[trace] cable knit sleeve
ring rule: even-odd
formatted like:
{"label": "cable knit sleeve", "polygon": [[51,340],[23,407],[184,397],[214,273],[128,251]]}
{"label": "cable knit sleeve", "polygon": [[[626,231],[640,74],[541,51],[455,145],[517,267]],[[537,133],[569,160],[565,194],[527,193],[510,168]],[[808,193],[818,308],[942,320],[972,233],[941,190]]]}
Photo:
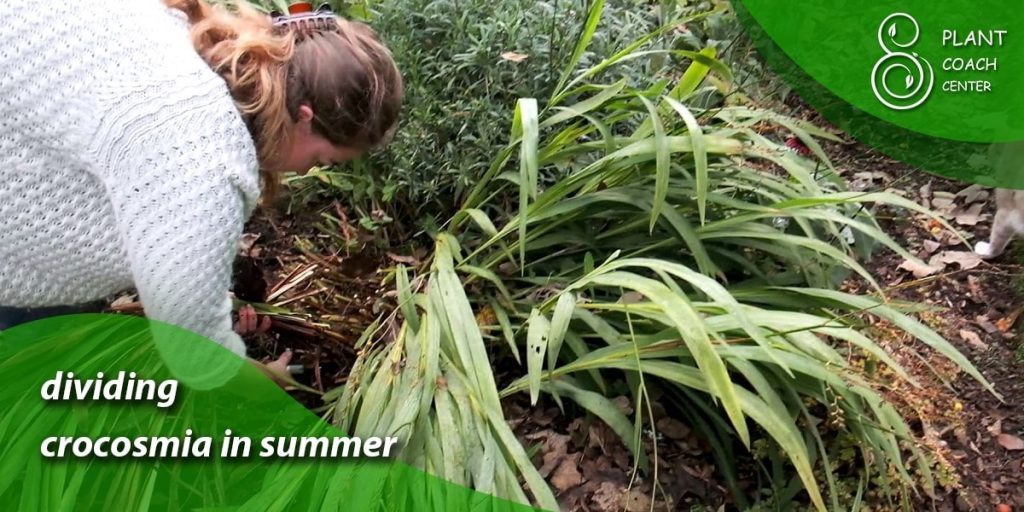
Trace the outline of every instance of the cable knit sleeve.
{"label": "cable knit sleeve", "polygon": [[246,355],[244,343],[232,328],[230,291],[233,264],[242,230],[258,196],[258,175],[251,141],[235,111],[194,106],[192,110],[158,122],[151,122],[134,134],[129,131],[113,145],[112,165],[106,181],[136,288],[148,317],[185,328],[218,342],[239,355]]}

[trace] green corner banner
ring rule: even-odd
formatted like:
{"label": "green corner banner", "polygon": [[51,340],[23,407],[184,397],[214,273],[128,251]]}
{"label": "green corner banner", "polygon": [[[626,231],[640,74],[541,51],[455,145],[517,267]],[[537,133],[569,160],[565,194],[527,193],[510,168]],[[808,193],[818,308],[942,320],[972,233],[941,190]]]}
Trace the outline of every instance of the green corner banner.
{"label": "green corner banner", "polygon": [[37,321],[0,332],[0,493],[5,508],[21,510],[118,510],[391,511],[416,510],[474,511],[483,510],[527,511],[533,509],[464,488],[420,472],[401,461],[401,438],[350,438],[310,412],[251,365],[210,341],[182,329],[137,317],[113,315],[74,315]]}
{"label": "green corner banner", "polygon": [[1024,21],[1018,0],[993,0],[982,4],[972,0],[847,1],[809,0],[798,2],[772,0],[734,0],[733,6],[766,61],[816,110],[851,136],[895,158],[942,176],[993,187],[1024,189],[1024,58]]}

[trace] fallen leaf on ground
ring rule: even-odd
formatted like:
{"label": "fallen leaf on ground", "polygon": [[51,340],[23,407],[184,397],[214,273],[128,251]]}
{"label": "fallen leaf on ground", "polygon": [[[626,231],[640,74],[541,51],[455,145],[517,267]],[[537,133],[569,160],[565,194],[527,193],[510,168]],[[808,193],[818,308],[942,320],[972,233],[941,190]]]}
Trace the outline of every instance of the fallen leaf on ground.
{"label": "fallen leaf on ground", "polygon": [[620,500],[624,490],[619,486],[612,482],[607,481],[601,483],[596,492],[592,495],[591,500],[595,506],[595,510],[604,511],[618,511],[622,510]]}
{"label": "fallen leaf on ground", "polygon": [[933,193],[933,197],[931,203],[933,209],[945,216],[951,216],[955,208],[956,208],[955,201],[950,193],[947,197],[943,191],[937,191]]}
{"label": "fallen leaf on ground", "polygon": [[1018,318],[1024,310],[1024,308],[1019,308],[1005,317],[998,320],[996,323],[997,328],[1001,331],[1005,333],[1012,329]]}
{"label": "fallen leaf on ground", "polygon": [[950,230],[946,229],[940,229],[935,235],[936,239],[944,246],[960,246],[963,242],[957,234]]}
{"label": "fallen leaf on ground", "polygon": [[937,251],[942,245],[942,244],[936,241],[930,240],[923,240],[923,247],[926,253],[930,255]]}
{"label": "fallen leaf on ground", "polygon": [[391,252],[386,252],[388,258],[397,263],[401,263],[409,265],[417,265],[420,263],[415,257],[409,256],[403,256],[397,255]]}
{"label": "fallen leaf on ground", "polygon": [[978,255],[971,251],[945,251],[934,256],[929,260],[928,264],[933,266],[940,262],[947,265],[953,263],[957,263],[961,270],[968,270],[976,268],[983,263],[983,259]]}
{"label": "fallen leaf on ground", "polygon": [[898,268],[912,272],[915,277],[920,279],[931,275],[942,270],[945,266],[934,266],[930,264],[922,265],[916,262],[909,260],[905,260]]}
{"label": "fallen leaf on ground", "polygon": [[919,194],[922,201],[924,207],[929,208],[930,206],[930,201],[932,193],[931,181],[919,188]]}
{"label": "fallen leaf on ground", "polygon": [[515,52],[504,52],[499,56],[504,60],[518,63],[523,61],[527,59],[528,55]]}
{"label": "fallen leaf on ground", "polygon": [[882,171],[868,171],[866,172],[859,172],[854,174],[855,178],[878,180],[885,182],[893,182],[893,176],[889,173]]}
{"label": "fallen leaf on ground", "polygon": [[550,430],[543,430],[526,436],[527,439],[535,441],[540,440],[544,440],[543,455],[543,462],[542,466],[538,471],[543,477],[547,477],[552,471],[562,464],[563,460],[567,459],[568,444],[570,440],[570,436],[557,434]]}
{"label": "fallen leaf on ground", "polygon": [[971,444],[971,442],[967,435],[967,430],[962,426],[953,429],[953,433],[958,442],[963,446],[967,446]]}
{"label": "fallen leaf on ground", "polygon": [[656,424],[658,432],[670,439],[677,440],[682,440],[687,438],[690,433],[690,429],[680,421],[668,417],[659,419]]}
{"label": "fallen leaf on ground", "polygon": [[864,171],[862,172],[853,173],[853,178],[850,183],[851,189],[862,190],[874,186],[876,181],[883,183],[888,183],[894,180],[889,173],[878,171]]}
{"label": "fallen leaf on ground", "polygon": [[959,334],[961,338],[973,347],[979,350],[988,350],[989,346],[981,340],[978,334],[968,330],[960,330]]}
{"label": "fallen leaf on ground", "polygon": [[997,436],[997,442],[1007,450],[1016,451],[1024,450],[1024,440],[1016,436],[1004,433]]}
{"label": "fallen leaf on ground", "polygon": [[968,283],[968,287],[971,293],[974,298],[982,298],[983,294],[979,281],[977,277],[970,274],[967,279]]}
{"label": "fallen leaf on ground", "polygon": [[652,507],[651,498],[645,493],[643,493],[635,489],[631,489],[623,498],[623,508],[628,512],[648,512]]}
{"label": "fallen leaf on ground", "polygon": [[1002,420],[1003,419],[999,418],[990,426],[985,429],[993,436],[998,436],[1002,434]]}
{"label": "fallen leaf on ground", "polygon": [[587,449],[597,449],[602,454],[608,456],[603,458],[607,458],[616,466],[623,469],[630,468],[630,453],[622,443],[621,438],[603,422],[592,422],[589,427]]}
{"label": "fallen leaf on ground", "polygon": [[994,324],[985,316],[978,316],[974,319],[978,326],[979,326],[989,334],[995,333],[1001,330]]}
{"label": "fallen leaf on ground", "polygon": [[962,209],[957,209],[953,214],[955,222],[961,225],[969,226],[973,226],[979,223],[983,216],[982,211],[984,207],[984,203],[976,203],[969,206],[966,210]]}
{"label": "fallen leaf on ground", "polygon": [[583,477],[578,470],[577,465],[573,459],[566,457],[553,473],[550,480],[552,485],[559,491],[565,491],[583,483]]}
{"label": "fallen leaf on ground", "polygon": [[989,194],[981,185],[973,184],[963,189],[956,194],[956,197],[964,199],[965,204],[973,203],[979,200],[987,199]]}

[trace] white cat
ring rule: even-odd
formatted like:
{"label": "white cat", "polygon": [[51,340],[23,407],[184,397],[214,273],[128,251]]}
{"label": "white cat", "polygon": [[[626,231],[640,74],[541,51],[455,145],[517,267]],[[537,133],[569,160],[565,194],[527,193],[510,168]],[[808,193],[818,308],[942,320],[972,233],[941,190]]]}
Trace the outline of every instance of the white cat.
{"label": "white cat", "polygon": [[975,246],[974,251],[984,258],[995,258],[1002,254],[1010,241],[1017,235],[1024,234],[1024,191],[1020,190],[996,189],[995,194],[996,211],[989,242],[978,242]]}

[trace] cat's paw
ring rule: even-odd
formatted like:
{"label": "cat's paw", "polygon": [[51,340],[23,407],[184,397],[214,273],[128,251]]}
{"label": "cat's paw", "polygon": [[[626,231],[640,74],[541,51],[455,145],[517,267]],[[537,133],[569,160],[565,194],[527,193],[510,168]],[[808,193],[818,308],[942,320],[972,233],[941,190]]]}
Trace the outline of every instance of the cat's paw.
{"label": "cat's paw", "polygon": [[992,253],[990,244],[987,242],[978,242],[974,248],[974,252],[983,258],[990,258],[994,256]]}

